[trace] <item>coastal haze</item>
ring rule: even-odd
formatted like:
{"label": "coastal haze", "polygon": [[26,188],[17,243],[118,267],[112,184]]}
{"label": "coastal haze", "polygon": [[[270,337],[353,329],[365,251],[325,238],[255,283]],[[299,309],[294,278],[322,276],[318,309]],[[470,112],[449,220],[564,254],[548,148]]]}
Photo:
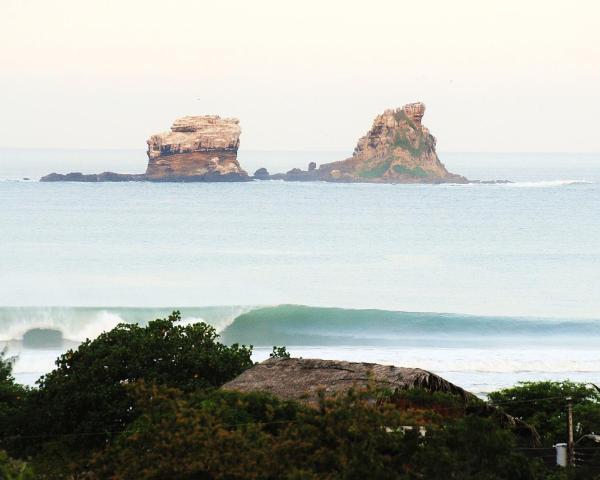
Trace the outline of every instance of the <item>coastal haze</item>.
{"label": "coastal haze", "polygon": [[[229,343],[240,341],[256,345],[255,360],[266,359],[272,345],[287,345],[293,355],[378,362],[429,369],[480,395],[521,380],[565,379],[600,382],[600,358],[595,347],[600,339],[600,222],[600,138],[597,134],[600,38],[594,22],[600,12],[596,2],[582,1],[573,9],[560,2],[443,2],[305,3],[293,6],[272,1],[203,3],[182,1],[174,8],[162,2],[7,1],[0,6],[0,41],[15,46],[0,50],[0,186],[2,245],[0,252],[0,343],[18,357],[14,374],[28,385],[50,370],[58,354],[123,322],[143,323],[180,307],[185,323],[203,320],[214,325]],[[427,114],[416,138],[425,139],[430,161],[435,157],[435,134],[440,160],[449,171],[473,180],[511,180],[506,184],[389,185],[267,181],[235,183],[41,183],[36,180],[51,172],[143,174],[147,169],[146,139],[170,137],[169,126],[185,115],[216,115],[240,118],[241,136],[229,145],[232,157],[250,174],[262,167],[274,173],[347,159],[367,131],[365,162],[374,150],[383,151],[388,173],[394,166],[387,154],[422,149],[404,141],[418,129],[395,109],[419,100],[427,103]],[[378,121],[387,128],[390,119],[389,137],[379,138]]]}
{"label": "coastal haze", "polygon": [[369,127],[372,117],[386,109],[421,100],[428,105],[427,125],[438,138],[439,151],[598,152],[600,147],[596,126],[600,111],[599,83],[600,31],[597,27],[600,7],[594,0],[578,0],[575,5],[553,0],[482,2],[474,0],[407,2],[377,0],[369,3],[346,1],[283,3],[275,0],[202,2],[183,0],[171,5],[155,0],[84,2],[73,0],[3,0],[0,5],[0,43],[11,48],[0,48],[0,132],[0,147],[52,148],[143,148],[148,135],[166,130],[172,120],[183,115],[218,114],[242,119],[242,147],[251,150],[350,150]]}

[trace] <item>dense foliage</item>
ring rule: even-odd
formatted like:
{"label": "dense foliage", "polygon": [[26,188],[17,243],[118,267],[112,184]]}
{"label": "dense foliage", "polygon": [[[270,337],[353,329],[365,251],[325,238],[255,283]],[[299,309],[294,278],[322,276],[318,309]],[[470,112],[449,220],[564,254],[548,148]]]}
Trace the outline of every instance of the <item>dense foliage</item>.
{"label": "dense foliage", "polygon": [[[13,447],[30,454],[38,451],[40,446],[59,439],[60,446],[68,444],[73,451],[86,450],[95,445],[100,445],[124,428],[137,414],[134,405],[125,388],[127,384],[143,379],[148,382],[175,387],[185,392],[218,386],[233,378],[252,365],[251,348],[235,345],[227,346],[217,341],[218,336],[214,328],[204,323],[181,325],[179,312],[174,312],[169,318],[152,321],[145,327],[134,324],[121,324],[92,341],[88,340],[82,343],[76,351],[70,350],[56,360],[56,369],[40,379],[38,387],[29,394],[19,410],[7,423]],[[58,455],[52,451],[49,455]]]}
{"label": "dense foliage", "polygon": [[409,410],[400,410],[392,404],[373,404],[371,392],[353,392],[334,401],[322,399],[318,408],[305,407],[293,402],[283,402],[264,394],[241,394],[221,391],[184,396],[176,390],[144,386],[135,387],[143,414],[111,445],[97,456],[90,470],[95,478],[130,479],[338,479],[419,479],[535,479],[540,467],[515,450],[515,438],[491,420],[472,416],[450,419],[435,414],[429,415],[426,430],[405,427],[415,425],[415,414]]}
{"label": "dense foliage", "polygon": [[582,435],[594,432],[600,433],[600,392],[594,385],[578,383],[568,381],[560,382],[545,381],[541,382],[525,382],[514,387],[491,393],[489,399],[511,415],[521,419],[536,428],[540,434],[543,445],[550,446],[559,442],[566,442],[567,438],[566,425],[567,399],[570,398],[573,404],[574,429],[576,439]]}
{"label": "dense foliage", "polygon": [[[2,427],[8,425],[12,417],[18,413],[24,402],[24,398],[29,391],[16,383],[12,374],[12,359],[6,359],[3,351],[0,355],[0,432],[2,432]],[[0,480],[28,480],[33,478],[33,474],[29,466],[25,463],[9,457],[7,453],[0,449]]]}
{"label": "dense foliage", "polygon": [[12,374],[12,359],[4,357],[4,352],[0,352],[0,425],[5,424],[9,418],[15,414],[16,409],[18,409],[24,396],[28,394],[28,390],[16,383]]}

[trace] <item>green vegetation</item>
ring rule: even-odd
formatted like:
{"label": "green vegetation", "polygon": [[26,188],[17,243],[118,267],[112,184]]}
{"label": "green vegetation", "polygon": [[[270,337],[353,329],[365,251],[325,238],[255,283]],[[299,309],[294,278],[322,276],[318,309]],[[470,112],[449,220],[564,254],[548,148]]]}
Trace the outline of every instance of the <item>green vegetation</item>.
{"label": "green vegetation", "polygon": [[419,166],[413,168],[409,168],[402,165],[397,164],[392,167],[395,172],[401,174],[405,174],[417,177],[423,178],[428,176],[427,172]]}
{"label": "green vegetation", "polygon": [[[599,471],[585,467],[562,469],[545,464],[530,454],[530,439],[504,421],[502,412],[476,400],[468,400],[446,393],[433,393],[422,390],[390,391],[370,389],[353,391],[332,400],[321,397],[315,406],[277,399],[267,394],[221,391],[218,387],[253,365],[251,347],[223,345],[212,327],[205,324],[179,325],[180,313],[174,312],[169,318],[152,321],[145,327],[123,324],[57,359],[56,369],[41,379],[34,390],[17,386],[11,374],[11,363],[0,356],[0,478],[9,480],[54,479],[176,479],[398,479],[567,480],[600,479]],[[600,394],[594,387],[568,382],[525,383],[490,395],[500,408],[537,427],[545,447],[564,440],[565,398],[572,397],[577,436],[600,430]],[[285,358],[290,355],[284,347],[274,347],[271,356]],[[594,445],[589,445],[585,455],[596,463]]]}
{"label": "green vegetation", "polygon": [[135,419],[138,413],[126,386],[140,380],[176,388],[183,392],[218,387],[252,365],[250,348],[236,345],[228,346],[218,343],[215,329],[204,323],[179,326],[180,312],[174,312],[169,318],[152,321],[145,327],[133,324],[121,324],[92,341],[84,341],[75,352],[70,350],[56,360],[56,369],[39,380],[37,389],[28,392],[18,409],[13,408],[12,415],[6,419],[4,433],[11,439],[5,447],[11,453],[46,457],[42,461],[56,462],[62,455],[85,459],[93,449],[103,445]]}
{"label": "green vegetation", "polygon": [[[446,423],[440,415],[430,420],[426,437],[417,429],[407,430],[403,427],[415,422],[411,413],[399,410],[392,405],[373,405],[367,392],[352,392],[337,400],[321,400],[318,408],[305,407],[293,402],[283,402],[267,395],[224,392],[200,393],[183,398],[180,392],[162,388],[147,391],[143,388],[137,391],[143,412],[139,419],[111,445],[94,458],[91,468],[95,474],[92,478],[144,479],[171,478],[260,479],[376,478],[381,479],[453,478],[470,479],[534,479],[538,467],[515,449],[516,444],[510,433],[500,428],[490,420],[473,417],[468,417]],[[456,450],[468,445],[461,453]]]}
{"label": "green vegetation", "polygon": [[27,463],[10,458],[5,452],[0,450],[0,479],[5,480],[33,480],[35,477],[31,468]]}
{"label": "green vegetation", "polygon": [[509,414],[525,421],[537,429],[544,445],[550,446],[559,441],[566,441],[566,424],[567,398],[571,398],[573,403],[573,415],[576,420],[575,425],[575,436],[579,437],[585,434],[593,432],[600,433],[600,391],[591,384],[576,383],[567,381],[561,382],[543,381],[545,382],[525,382],[511,388],[491,393],[489,397],[490,401],[500,406]]}
{"label": "green vegetation", "polygon": [[[359,171],[359,176],[365,178],[380,178],[389,170],[392,162],[392,158],[389,158],[377,164],[373,167]],[[421,178],[427,177],[428,173],[424,169],[419,166],[412,168],[397,164],[391,167],[394,172],[401,174],[405,174]]]}
{"label": "green vegetation", "polygon": [[270,358],[290,358],[291,356],[286,347],[285,346],[281,347],[273,346],[273,350],[270,354]]}
{"label": "green vegetation", "polygon": [[395,111],[394,116],[394,117],[397,122],[406,121],[413,125],[414,127],[414,124],[410,118],[408,117],[403,109],[399,109]]}
{"label": "green vegetation", "polygon": [[4,352],[0,352],[0,425],[4,424],[10,417],[14,415],[16,411],[19,407],[24,397],[28,394],[28,390],[20,385],[16,384],[12,372],[12,358],[7,359]]}
{"label": "green vegetation", "polygon": [[391,160],[386,160],[376,165],[370,169],[364,169],[359,172],[359,176],[365,178],[378,178],[383,176],[389,169],[391,164]]}
{"label": "green vegetation", "polygon": [[426,151],[427,147],[427,143],[422,135],[419,135],[418,142],[418,146],[415,148],[408,138],[405,132],[397,132],[394,141],[394,145],[408,151],[412,156],[418,157]]}

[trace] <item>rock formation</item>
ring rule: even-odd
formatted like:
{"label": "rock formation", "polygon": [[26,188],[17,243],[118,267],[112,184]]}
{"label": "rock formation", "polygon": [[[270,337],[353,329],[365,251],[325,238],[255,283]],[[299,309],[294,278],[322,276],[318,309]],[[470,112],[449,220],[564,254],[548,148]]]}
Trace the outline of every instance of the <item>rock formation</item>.
{"label": "rock formation", "polygon": [[256,170],[253,177],[256,179],[269,179],[270,176],[268,170],[265,168],[263,167]]}
{"label": "rock formation", "polygon": [[40,181],[45,182],[118,182],[141,181],[146,179],[144,174],[122,174],[111,172],[105,172],[98,174],[84,174],[80,172],[70,172],[72,173],[65,174],[51,173],[41,178]]}
{"label": "rock formation", "polygon": [[241,167],[237,160],[237,153],[241,131],[238,118],[221,118],[215,115],[208,116],[188,116],[177,119],[173,124],[170,132],[154,135],[147,141],[149,162],[146,173],[146,179],[156,181],[169,181],[176,180],[187,181],[202,180],[217,181],[221,180],[230,181],[241,181],[250,180],[247,174]]}
{"label": "rock formation", "polygon": [[360,181],[410,183],[467,183],[465,177],[449,173],[439,159],[435,150],[436,140],[421,123],[425,110],[425,105],[419,102],[406,105],[402,108],[388,110],[376,117],[370,130],[359,140],[352,157],[343,161],[322,165],[318,169],[320,178],[338,181]]}
{"label": "rock formation", "polygon": [[422,124],[425,106],[422,102],[408,104],[395,110],[391,109],[376,117],[370,130],[359,140],[351,158],[318,166],[314,162],[310,162],[306,171],[296,167],[288,172],[270,175],[266,169],[260,167],[252,178],[240,167],[237,156],[241,131],[238,118],[222,118],[216,115],[188,116],[176,119],[169,132],[151,136],[147,142],[148,166],[145,174],[118,174],[110,172],[88,175],[77,173],[47,175],[40,181],[77,181],[81,182],[124,181],[241,181],[278,179],[289,181],[368,182],[383,183],[469,183],[465,177],[448,172],[437,156],[435,149],[436,140]]}
{"label": "rock formation", "polygon": [[388,110],[376,117],[370,130],[359,140],[352,157],[341,161],[321,165],[317,170],[311,162],[307,171],[294,169],[285,174],[272,175],[271,178],[282,179],[290,181],[312,181],[316,180],[338,182],[416,183],[469,183],[465,177],[448,172],[437,156],[435,149],[436,140],[421,123],[425,110],[425,105],[421,102],[408,104],[401,108]]}
{"label": "rock formation", "polygon": [[42,182],[60,182],[64,181],[85,182],[162,181],[233,181],[231,182],[252,180],[237,161],[237,153],[241,131],[238,118],[221,118],[215,114],[205,116],[188,116],[177,119],[173,124],[170,132],[154,135],[147,141],[148,166],[145,174],[120,174],[112,172],[106,172],[99,174],[84,174],[77,172],[65,174],[52,173],[41,178]]}

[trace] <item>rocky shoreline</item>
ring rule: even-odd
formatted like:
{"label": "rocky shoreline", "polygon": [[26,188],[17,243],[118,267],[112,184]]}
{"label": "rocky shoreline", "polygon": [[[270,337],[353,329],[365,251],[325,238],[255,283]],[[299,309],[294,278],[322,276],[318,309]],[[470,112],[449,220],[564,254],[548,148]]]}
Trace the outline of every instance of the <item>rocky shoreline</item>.
{"label": "rocky shoreline", "polygon": [[266,168],[259,168],[252,177],[242,168],[237,159],[241,130],[238,118],[222,118],[216,115],[182,117],[174,121],[169,132],[152,135],[147,141],[148,166],[146,172],[141,174],[125,174],[110,172],[95,174],[84,174],[77,172],[64,174],[52,173],[41,178],[41,182],[124,182],[139,181],[162,182],[246,182],[256,180],[280,180],[292,182],[375,183],[410,184],[474,183],[485,184],[511,183],[507,180],[486,181],[470,180],[463,176],[449,172],[438,158],[436,151],[436,139],[422,123],[426,105],[418,101],[396,109],[388,109],[374,119],[371,129],[358,142],[350,158],[317,166],[316,162],[310,162],[306,170],[295,168],[285,173],[270,174]]}

